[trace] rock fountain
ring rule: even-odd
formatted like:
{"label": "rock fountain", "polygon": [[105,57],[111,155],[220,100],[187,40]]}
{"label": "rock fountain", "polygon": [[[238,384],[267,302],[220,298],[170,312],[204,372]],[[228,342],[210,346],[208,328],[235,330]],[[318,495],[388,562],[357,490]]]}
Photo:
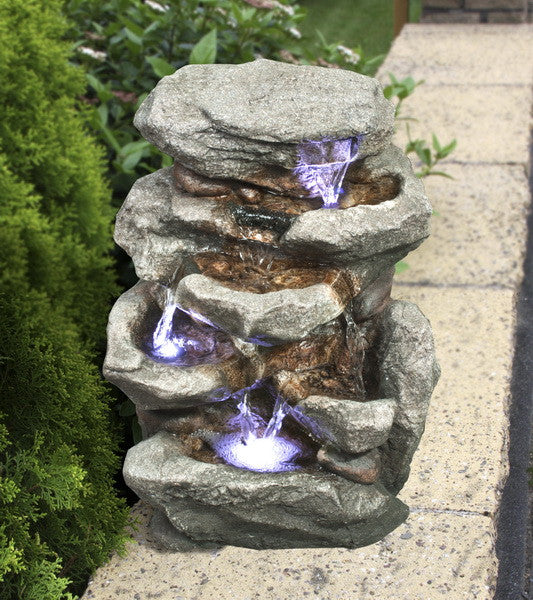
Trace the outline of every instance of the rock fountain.
{"label": "rock fountain", "polygon": [[175,159],[175,164],[136,181],[117,217],[115,240],[132,257],[140,282],[119,298],[110,315],[104,375],[134,401],[145,439],[128,451],[123,474],[128,485],[156,510],[152,525],[154,535],[169,548],[186,549],[231,544],[254,548],[336,546],[357,547],[376,542],[406,519],[408,507],[396,497],[408,477],[409,464],[422,435],[430,397],[439,375],[429,323],[414,304],[390,299],[394,264],[429,236],[430,205],[408,159],[391,142],[395,113],[376,80],[348,71],[259,60],[241,65],[190,65],[161,80],[139,109],[134,122],[145,138]]}

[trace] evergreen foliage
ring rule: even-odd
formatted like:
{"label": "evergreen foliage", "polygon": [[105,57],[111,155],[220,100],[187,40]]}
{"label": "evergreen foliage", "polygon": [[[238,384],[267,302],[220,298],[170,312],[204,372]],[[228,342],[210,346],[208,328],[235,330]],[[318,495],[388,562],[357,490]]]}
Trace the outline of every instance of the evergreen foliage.
{"label": "evergreen foliage", "polygon": [[24,273],[13,273],[14,277],[30,278],[34,288],[44,290],[52,301],[63,306],[92,344],[102,340],[106,319],[105,306],[117,293],[110,269],[111,229],[114,212],[110,206],[109,193],[101,171],[105,168],[101,150],[86,133],[84,120],[80,115],[75,99],[85,92],[85,76],[82,70],[67,63],[72,48],[69,43],[60,41],[67,27],[59,13],[62,3],[57,0],[0,0],[0,104],[3,113],[0,122],[0,151],[6,155],[8,169],[22,181],[31,182],[40,199],[40,209],[53,223],[61,242],[53,251],[56,262],[53,269],[49,267],[49,256],[33,255],[30,269]]}
{"label": "evergreen foliage", "polygon": [[81,591],[91,571],[104,562],[111,551],[123,547],[127,510],[113,490],[113,475],[119,467],[117,434],[111,422],[110,400],[95,363],[95,352],[103,343],[105,321],[116,287],[110,266],[111,222],[110,195],[102,175],[104,167],[99,149],[85,131],[84,115],[77,110],[75,98],[84,92],[84,74],[68,63],[69,45],[61,41],[65,29],[59,0],[0,0],[0,104],[4,109],[0,125],[0,365],[0,600],[68,600]]}

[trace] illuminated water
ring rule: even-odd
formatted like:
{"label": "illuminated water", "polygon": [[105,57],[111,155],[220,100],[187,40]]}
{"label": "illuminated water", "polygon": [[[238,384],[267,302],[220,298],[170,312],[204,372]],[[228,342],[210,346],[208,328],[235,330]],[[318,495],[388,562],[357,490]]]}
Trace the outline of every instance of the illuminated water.
{"label": "illuminated water", "polygon": [[215,453],[228,464],[239,468],[261,472],[279,472],[296,470],[300,467],[294,461],[302,455],[302,448],[296,441],[280,435],[283,420],[289,409],[285,401],[281,398],[277,398],[272,417],[266,426],[263,419],[252,411],[249,402],[249,391],[245,390],[238,404],[239,415],[231,422],[238,427],[237,431],[221,436],[214,444]]}
{"label": "illuminated water", "polygon": [[298,163],[294,170],[301,183],[313,196],[322,198],[324,208],[337,208],[339,197],[343,190],[341,186],[347,171],[349,164],[357,158],[359,147],[362,140],[362,135],[357,137],[338,140],[306,141],[300,144],[298,150]]}
{"label": "illuminated water", "polygon": [[205,334],[205,325],[195,326],[191,318],[209,324],[205,319],[197,319],[197,315],[186,313],[175,302],[171,288],[166,288],[165,305],[161,316],[152,335],[148,350],[149,354],[153,359],[163,362],[181,364],[189,359],[191,353],[198,360],[208,360],[214,351],[217,343],[214,329],[212,334]]}

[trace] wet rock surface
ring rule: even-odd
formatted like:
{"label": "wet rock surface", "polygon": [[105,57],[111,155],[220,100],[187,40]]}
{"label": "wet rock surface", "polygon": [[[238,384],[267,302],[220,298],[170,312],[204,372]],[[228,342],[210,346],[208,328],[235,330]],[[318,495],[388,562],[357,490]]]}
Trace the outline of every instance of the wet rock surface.
{"label": "wet rock surface", "polygon": [[165,432],[161,432],[129,450],[124,467],[124,476],[128,485],[141,497],[164,513],[178,533],[174,540],[168,540],[168,529],[162,540],[184,550],[179,541],[195,540],[200,543],[213,542],[256,548],[278,548],[332,546],[358,547],[375,542],[406,519],[408,509],[402,502],[385,491],[381,485],[360,485],[329,473],[317,474],[293,472],[270,474],[254,473],[224,465],[213,465],[192,460],[182,454],[177,438]]}
{"label": "wet rock surface", "polygon": [[378,450],[372,450],[368,452],[356,455],[352,455],[341,452],[331,447],[324,447],[319,450],[317,456],[318,463],[326,469],[343,477],[362,484],[373,484],[378,480],[380,469],[380,454]]}
{"label": "wet rock surface", "polygon": [[[281,239],[281,247],[288,253],[300,253],[312,257],[321,256],[324,261],[331,260],[337,263],[355,263],[366,258],[392,255],[396,252],[407,252],[419,245],[429,234],[429,221],[431,214],[431,207],[425,195],[422,183],[413,173],[409,159],[397,147],[389,146],[378,156],[368,158],[364,163],[366,168],[372,171],[376,177],[383,175],[394,175],[401,179],[400,189],[396,197],[375,205],[360,205],[342,210],[328,210],[310,211],[298,216]],[[380,266],[381,272],[394,264]]]}
{"label": "wet rock surface", "polygon": [[276,343],[299,340],[308,336],[312,331],[334,319],[344,311],[344,301],[329,285],[321,283],[302,288],[293,288],[259,294],[231,289],[215,280],[200,274],[191,274],[181,280],[176,288],[176,297],[180,305],[203,315],[210,321],[231,334],[247,340],[255,340],[265,343]]}
{"label": "wet rock surface", "polygon": [[285,169],[286,178],[291,179],[290,172],[297,164],[297,145],[304,140],[343,139],[365,134],[359,153],[360,157],[379,153],[389,142],[393,131],[394,113],[392,104],[384,98],[380,84],[375,80],[349,71],[294,65],[261,59],[240,65],[189,65],[162,79],[142,104],[135,117],[135,125],[146,139],[187,167],[211,178],[232,178],[255,183],[259,178],[264,186],[268,180],[276,180],[278,189],[283,182],[278,169]]}

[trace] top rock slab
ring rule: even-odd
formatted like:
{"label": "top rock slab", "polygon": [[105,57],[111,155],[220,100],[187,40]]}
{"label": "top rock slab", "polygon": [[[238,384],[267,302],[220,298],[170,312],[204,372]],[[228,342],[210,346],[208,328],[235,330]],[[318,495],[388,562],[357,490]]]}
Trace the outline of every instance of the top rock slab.
{"label": "top rock slab", "polygon": [[297,146],[301,141],[343,139],[365,134],[359,150],[359,158],[378,153],[390,143],[394,122],[393,105],[383,97],[381,85],[377,80],[349,71],[312,66],[294,65],[261,59],[239,65],[188,65],[161,80],[139,108],[134,123],[145,138],[186,166],[209,177],[252,180],[266,170],[278,167],[293,169],[297,161]]}

